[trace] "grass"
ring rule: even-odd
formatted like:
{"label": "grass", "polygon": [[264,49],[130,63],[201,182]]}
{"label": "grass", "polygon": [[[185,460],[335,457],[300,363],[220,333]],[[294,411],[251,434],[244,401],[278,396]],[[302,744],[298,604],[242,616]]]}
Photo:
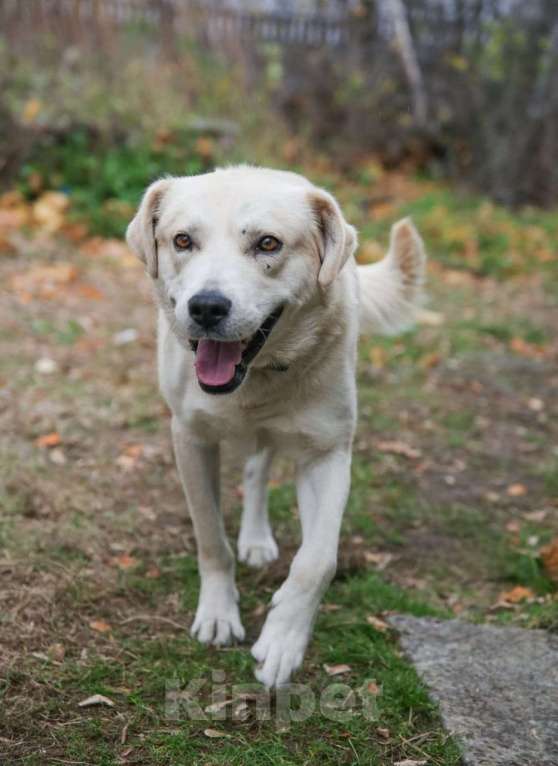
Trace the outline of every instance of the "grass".
{"label": "grass", "polygon": [[[297,710],[295,689],[292,700],[262,696],[260,718],[252,713],[246,721],[232,720],[230,708],[213,716],[202,711],[220,694],[230,698],[234,693],[259,687],[252,682],[252,662],[245,647],[220,651],[200,647],[184,636],[173,638],[152,637],[147,629],[132,638],[115,629],[107,643],[114,642],[119,646],[119,657],[105,658],[103,647],[86,661],[67,659],[61,667],[37,660],[9,679],[13,688],[31,673],[37,685],[54,689],[59,697],[50,714],[75,700],[99,693],[116,701],[115,711],[87,711],[73,727],[53,726],[53,738],[65,757],[90,762],[112,764],[120,763],[117,741],[124,725],[143,762],[172,765],[179,763],[246,764],[352,763],[361,758],[374,765],[420,752],[437,764],[458,764],[459,752],[439,726],[436,709],[410,666],[400,656],[392,635],[380,633],[365,622],[367,614],[391,610],[423,615],[439,613],[372,573],[348,578],[336,584],[328,594],[328,603],[336,603],[337,611],[320,615],[316,628],[316,636],[304,672],[297,682],[304,684],[305,704]],[[202,720],[191,720],[186,702],[173,703],[172,693],[184,691],[197,679],[201,688],[194,698]],[[194,579],[193,561],[182,557],[175,560],[171,578],[165,580],[165,587]],[[250,608],[261,597],[252,585],[252,574],[245,570],[240,577],[244,608]],[[123,578],[122,587],[129,597],[146,587],[136,575]],[[335,679],[329,678],[322,667],[339,663],[350,664],[351,672]],[[204,733],[210,727],[223,735],[215,740]],[[40,763],[33,755],[21,761],[27,764]],[[377,734],[377,729],[389,729],[389,737]],[[340,703],[350,695],[348,710]],[[164,587],[158,582],[159,598]]]}

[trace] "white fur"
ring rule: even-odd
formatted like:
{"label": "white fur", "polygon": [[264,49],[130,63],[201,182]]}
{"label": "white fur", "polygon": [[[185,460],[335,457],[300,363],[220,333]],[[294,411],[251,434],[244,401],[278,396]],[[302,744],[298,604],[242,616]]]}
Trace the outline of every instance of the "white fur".
{"label": "white fur", "polygon": [[[295,459],[296,483],[303,541],[291,564],[289,576],[272,598],[270,612],[252,652],[259,664],[255,676],[268,687],[283,685],[301,664],[321,599],[335,572],[340,525],[350,486],[351,445],[356,421],[355,371],[359,316],[365,330],[387,331],[410,322],[419,293],[424,259],[421,241],[409,220],[395,226],[388,257],[376,265],[357,268],[353,257],[357,233],[346,222],[332,196],[296,174],[241,166],[191,178],[164,179],[150,186],[127,233],[129,244],[142,259],[153,278],[160,309],[158,355],[161,390],[173,414],[172,429],[177,465],[196,533],[201,589],[191,634],[204,643],[224,644],[244,638],[234,574],[234,557],[227,539],[219,507],[219,445],[226,440],[246,456],[244,509],[238,543],[238,558],[251,566],[263,566],[279,554],[268,519],[266,487],[272,455],[280,450]],[[232,302],[231,314],[211,337],[229,340],[248,339],[280,302],[286,308],[237,391],[223,395],[205,394],[198,385],[189,340],[205,336],[188,315],[188,300],[201,289],[221,290]],[[255,254],[251,243],[257,235],[270,234],[284,242],[280,252],[273,255]],[[177,232],[189,232],[197,245],[192,252],[175,252],[173,238]]]}

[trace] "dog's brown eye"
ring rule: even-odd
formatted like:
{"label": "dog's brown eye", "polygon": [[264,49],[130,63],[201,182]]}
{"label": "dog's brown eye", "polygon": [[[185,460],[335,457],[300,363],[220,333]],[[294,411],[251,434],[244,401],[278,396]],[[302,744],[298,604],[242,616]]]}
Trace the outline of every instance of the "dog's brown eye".
{"label": "dog's brown eye", "polygon": [[270,235],[266,235],[259,240],[257,244],[257,250],[266,253],[271,253],[276,252],[281,249],[282,243],[275,237]]}
{"label": "dog's brown eye", "polygon": [[192,248],[193,243],[191,238],[188,234],[184,233],[180,233],[175,236],[173,241],[174,245],[177,250],[188,250]]}

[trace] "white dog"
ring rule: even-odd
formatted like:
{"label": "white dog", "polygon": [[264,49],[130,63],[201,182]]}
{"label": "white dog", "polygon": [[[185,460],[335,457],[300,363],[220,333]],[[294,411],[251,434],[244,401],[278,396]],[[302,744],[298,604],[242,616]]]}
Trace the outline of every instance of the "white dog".
{"label": "white dog", "polygon": [[355,363],[358,332],[393,331],[411,324],[420,293],[425,257],[421,239],[409,219],[393,226],[389,254],[375,265],[357,266],[354,259],[357,237],[332,196],[295,173],[242,166],[222,169],[200,176],[161,179],[148,188],[126,235],[130,246],[144,262],[154,284],[159,305],[158,362],[161,390],[172,412],[172,433],[177,463],[194,526],[201,584],[192,633],[200,642],[224,645],[245,635],[239,612],[234,559],[219,509],[219,443],[231,441],[246,460],[244,472],[244,507],[238,544],[238,559],[257,568],[275,559],[279,553],[268,519],[266,489],[272,456],[280,450],[294,459],[303,540],[284,583],[275,593],[262,632],[251,651],[258,663],[255,676],[268,687],[284,685],[302,662],[322,596],[335,574],[340,525],[350,486],[351,447],[356,421]]}

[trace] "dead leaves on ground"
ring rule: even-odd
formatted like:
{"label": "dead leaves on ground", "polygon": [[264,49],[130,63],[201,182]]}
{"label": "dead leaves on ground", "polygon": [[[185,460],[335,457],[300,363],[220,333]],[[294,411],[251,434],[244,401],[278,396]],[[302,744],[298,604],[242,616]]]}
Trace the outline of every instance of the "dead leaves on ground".
{"label": "dead leaves on ground", "polygon": [[54,191],[45,191],[33,202],[27,201],[19,191],[10,191],[0,196],[0,226],[5,231],[21,229],[27,227],[38,229],[46,234],[53,234],[62,230],[67,223],[67,216],[70,206],[70,199],[65,193]]}
{"label": "dead leaves on ground", "polygon": [[99,694],[95,694],[77,703],[79,708],[85,708],[95,706],[101,706],[114,707],[115,703],[109,698],[103,695]]}
{"label": "dead leaves on ground", "polygon": [[375,552],[371,551],[364,551],[364,558],[366,562],[371,564],[379,571],[383,571],[394,559],[394,555],[388,552],[383,552],[379,551]]}
{"label": "dead leaves on ground", "polygon": [[124,553],[119,555],[112,558],[110,563],[114,566],[123,571],[126,571],[134,568],[138,566],[140,562],[135,558],[128,554]]}
{"label": "dead leaves on ground", "polygon": [[104,297],[102,292],[96,287],[79,279],[79,270],[74,264],[67,262],[59,262],[52,264],[36,264],[23,271],[11,275],[8,283],[11,290],[21,303],[28,304],[35,299],[49,301],[63,300],[70,296],[76,299],[100,300]]}
{"label": "dead leaves on ground", "polygon": [[35,442],[38,447],[43,448],[50,448],[58,446],[62,443],[62,439],[59,433],[57,431],[44,434],[38,437]]}
{"label": "dead leaves on ground", "polygon": [[387,632],[389,629],[389,625],[381,618],[374,615],[368,615],[366,618],[366,622],[377,631],[383,633]]}
{"label": "dead leaves on ground", "polygon": [[512,605],[521,603],[535,598],[535,593],[530,588],[519,585],[508,591],[502,592],[498,598],[497,605]]}
{"label": "dead leaves on ground", "polygon": [[95,259],[105,259],[116,262],[127,268],[139,268],[141,265],[140,261],[133,255],[127,246],[123,241],[113,238],[105,238],[98,236],[87,239],[80,247],[80,251],[82,254]]}
{"label": "dead leaves on ground", "polygon": [[404,457],[410,460],[416,460],[420,458],[422,454],[420,449],[411,446],[401,441],[380,441],[376,443],[376,447],[379,451]]}
{"label": "dead leaves on ground", "polygon": [[23,272],[12,275],[10,282],[10,287],[22,303],[28,303],[35,298],[50,300],[57,297],[61,290],[77,280],[78,273],[77,269],[73,264],[62,262],[48,265],[40,264],[35,265]]}
{"label": "dead leaves on ground", "polygon": [[228,733],[218,730],[210,728],[204,729],[204,735],[209,738],[213,739],[222,738],[230,738],[230,735]]}
{"label": "dead leaves on ground", "polygon": [[336,664],[334,665],[324,664],[323,667],[328,676],[333,677],[344,674],[350,673],[352,669],[350,665],[346,664]]}
{"label": "dead leaves on ground", "polygon": [[508,496],[513,497],[521,497],[527,494],[527,488],[524,484],[520,483],[513,483],[507,487],[507,492]]}
{"label": "dead leaves on ground", "polygon": [[[70,199],[66,194],[54,191],[45,191],[33,202],[29,202],[18,191],[12,191],[0,196],[0,253],[11,254],[29,247],[27,239],[22,237],[22,232],[29,236],[36,237],[35,242],[39,242],[42,250],[45,246],[52,247],[53,237],[60,235],[70,242],[79,245],[79,252],[86,257],[109,259],[126,268],[139,267],[139,263],[124,242],[117,239],[98,237],[88,237],[87,227],[68,218]],[[103,293],[95,286],[82,281],[75,263],[59,261],[51,264],[34,263],[25,270],[11,275],[8,281],[8,286],[21,303],[27,304],[34,300],[61,300],[70,294],[79,299],[98,300],[103,299]]]}
{"label": "dead leaves on ground", "polygon": [[93,620],[89,622],[89,627],[93,630],[99,633],[109,633],[112,631],[112,627],[109,623],[102,619],[96,619],[98,620]]}

